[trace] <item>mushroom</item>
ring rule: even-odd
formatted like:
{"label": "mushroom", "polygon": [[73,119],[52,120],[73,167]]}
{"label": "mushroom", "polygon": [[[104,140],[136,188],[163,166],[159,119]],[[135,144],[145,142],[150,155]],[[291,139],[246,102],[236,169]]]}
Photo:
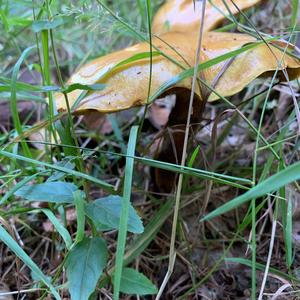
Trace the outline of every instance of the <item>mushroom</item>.
{"label": "mushroom", "polygon": [[[195,92],[195,98],[191,123],[199,123],[205,102],[219,100],[219,95],[226,97],[236,94],[243,89],[256,78],[262,76],[268,76],[278,68],[285,68],[291,80],[300,76],[300,60],[294,56],[283,52],[278,48],[287,46],[287,43],[280,41],[269,42],[267,45],[246,34],[211,32],[203,36],[201,59],[203,63],[219,58],[229,52],[240,49],[240,53],[230,60],[224,60],[202,70],[201,77],[208,86],[213,85],[216,92],[203,93],[203,85],[198,85]],[[90,91],[78,104],[77,99],[81,96],[82,90],[75,90],[68,94],[69,103],[71,107],[77,104],[72,110],[76,114],[85,114],[92,110],[102,113],[114,112],[127,109],[136,106],[146,105],[148,98],[148,89],[150,74],[149,44],[144,42],[93,60],[82,67],[72,75],[67,84],[79,83],[86,85],[101,83],[105,85],[104,90]],[[194,60],[197,36],[192,33],[180,33],[170,32],[153,39],[153,45],[152,76],[150,94],[150,98],[176,94],[176,103],[169,117],[168,126],[176,126],[176,130],[173,130],[173,137],[166,136],[157,158],[161,160],[173,163],[180,160],[182,153],[182,145],[184,134],[181,129],[186,122],[191,84],[191,77],[177,81],[179,74],[194,65]],[[158,187],[163,191],[170,191],[173,185],[174,175],[165,171],[157,171],[155,176]],[[67,111],[63,94],[57,93],[55,97],[58,111]],[[169,176],[169,180],[164,180],[160,183],[162,176],[166,178],[165,174]],[[288,51],[295,49],[292,45],[288,45]],[[175,143],[176,153],[170,150]],[[241,50],[244,45],[248,46],[245,51]],[[283,79],[281,70],[278,78]],[[165,85],[165,89],[160,88]],[[281,60],[281,66],[278,65]]]}
{"label": "mushroom", "polygon": [[[137,106],[141,106],[147,103],[150,72],[149,63],[149,56],[141,56],[149,51],[149,44],[144,42],[93,60],[83,66],[71,76],[67,83],[69,85],[79,83],[83,85],[91,85],[97,83],[106,84],[103,90],[89,92],[77,105],[74,109],[74,113],[80,114],[85,113],[89,110],[95,110],[102,113],[115,112]],[[260,76],[270,75],[270,71],[276,70],[284,53],[277,47],[283,47],[287,44],[282,41],[273,41],[267,45],[246,34],[214,32],[209,32],[203,38],[201,57],[201,61],[206,62],[247,45],[258,42],[258,44],[236,56],[219,79],[215,87],[217,94],[211,93],[208,101],[218,100],[218,93],[225,97],[230,96],[240,91],[256,78]],[[171,32],[153,39],[153,47],[158,50],[153,54],[152,67],[152,77],[150,95],[156,94],[162,85],[178,76],[186,68],[191,68],[194,64],[194,59],[197,37],[192,33],[183,34]],[[300,67],[299,59],[285,52],[281,66],[287,70],[291,80],[299,77]],[[223,61],[203,70],[203,76],[208,84],[212,83],[225,66],[227,60]],[[170,87],[167,93],[173,93],[173,89],[182,90],[191,90],[191,78],[186,78]],[[62,93],[56,93],[55,99],[58,111],[62,112],[67,110],[65,99]],[[69,105],[73,106],[83,91],[77,88],[68,94]],[[196,93],[200,101],[201,93],[198,85]],[[293,49],[293,45],[289,45],[289,50]],[[131,60],[134,56],[138,59]]]}
{"label": "mushroom", "polygon": [[[186,32],[198,32],[200,23],[199,21],[202,3],[201,1],[185,0],[169,0],[159,9],[154,18],[152,25],[152,32],[156,34],[161,34],[169,31]],[[214,0],[212,5],[209,1],[206,5],[204,25],[204,31],[210,31],[218,26],[223,21],[225,17],[230,15],[223,1],[224,0]],[[240,10],[244,10],[250,8],[262,0],[234,0],[235,4],[239,7]],[[231,1],[226,1],[228,7],[232,14],[236,14],[239,12]]]}

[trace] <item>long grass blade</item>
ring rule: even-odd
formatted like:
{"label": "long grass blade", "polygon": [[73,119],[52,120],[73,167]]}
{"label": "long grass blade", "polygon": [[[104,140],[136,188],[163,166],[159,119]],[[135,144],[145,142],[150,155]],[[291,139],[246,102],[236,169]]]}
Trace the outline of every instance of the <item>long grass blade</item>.
{"label": "long grass blade", "polygon": [[300,161],[290,166],[274,175],[262,182],[258,184],[245,193],[238,197],[228,202],[207,215],[200,220],[202,221],[209,220],[215,217],[225,213],[239,206],[248,201],[265,195],[265,194],[273,192],[286,185],[296,180],[300,179]]}
{"label": "long grass blade", "polygon": [[29,256],[17,243],[1,225],[0,226],[0,238],[10,249],[17,256],[29,267],[36,276],[40,280],[47,286],[55,298],[57,300],[61,300],[61,299],[57,291],[49,279],[43,273],[39,268],[32,260]]}
{"label": "long grass blade", "polygon": [[[126,242],[128,217],[129,213],[129,208],[131,196],[132,182],[134,162],[134,158],[127,157],[126,160],[125,173],[124,188],[121,214],[119,228],[118,240],[117,241],[116,266],[114,280],[114,300],[119,300],[120,287],[123,265],[123,258],[125,250],[125,246]],[[134,126],[131,128],[130,135],[128,144],[127,155],[130,156],[134,156],[135,152],[135,147],[137,138],[138,130],[138,126]]]}

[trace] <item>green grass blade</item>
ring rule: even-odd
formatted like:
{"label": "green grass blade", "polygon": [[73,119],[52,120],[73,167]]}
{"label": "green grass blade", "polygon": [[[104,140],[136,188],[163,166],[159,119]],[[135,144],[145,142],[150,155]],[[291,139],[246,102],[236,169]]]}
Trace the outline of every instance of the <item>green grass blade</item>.
{"label": "green grass blade", "polygon": [[[116,267],[114,281],[114,300],[118,300],[119,298],[121,278],[122,274],[123,262],[123,258],[125,250],[126,239],[129,209],[130,200],[131,196],[132,180],[133,175],[134,159],[129,157],[126,158],[124,187],[123,198],[121,215],[119,229],[117,245],[116,263]],[[130,135],[128,144],[127,155],[130,156],[134,156],[135,152],[135,148],[138,130],[138,126],[134,126],[131,128]]]}
{"label": "green grass blade", "polygon": [[293,237],[292,228],[292,221],[293,221],[292,217],[293,213],[292,206],[292,199],[288,199],[287,210],[286,221],[286,225],[284,229],[285,246],[286,252],[286,259],[288,268],[290,269],[292,265],[293,260],[292,247],[292,235]]}
{"label": "green grass blade", "polygon": [[[22,125],[19,117],[17,103],[17,79],[21,65],[26,58],[32,50],[36,48],[35,46],[31,46],[24,50],[22,54],[15,65],[13,69],[12,77],[11,82],[11,103],[10,103],[13,121],[18,135],[21,135],[23,131],[22,129]],[[27,157],[31,157],[31,153],[27,144],[21,141],[21,145],[23,149],[24,153]]]}
{"label": "green grass blade", "polygon": [[33,159],[28,158],[20,155],[14,154],[11,153],[6,151],[0,150],[0,155],[1,155],[8,158],[15,159],[23,161],[37,165],[46,167],[55,170],[60,171],[69,175],[70,175],[88,180],[88,181],[93,182],[97,184],[107,191],[112,192],[114,193],[115,191],[113,186],[101,180],[94,177],[81,172],[76,171],[63,167],[56,165],[54,165],[40,161]]}
{"label": "green grass blade", "polygon": [[60,234],[64,241],[68,250],[71,248],[72,243],[72,239],[68,231],[60,222],[54,214],[53,212],[48,209],[41,209],[42,212],[46,215],[57,231]]}
{"label": "green grass blade", "polygon": [[[134,156],[130,156],[115,152],[98,150],[96,151],[100,153],[107,154],[124,157],[130,157],[146,165],[153,167],[170,171],[181,174],[180,173],[196,177],[203,179],[211,180],[219,183],[224,184],[243,189],[249,189],[249,187],[233,182],[235,181],[247,184],[252,185],[252,180],[247,179],[245,178],[232,176],[200,169],[192,168],[157,160],[152,159],[144,157]],[[35,141],[31,141],[34,142],[39,143],[47,145],[54,145],[51,143]],[[86,148],[82,147],[79,149],[83,150],[94,151],[94,149]],[[75,147],[70,145],[64,144],[60,144],[60,146],[67,147]]]}
{"label": "green grass blade", "polygon": [[57,300],[61,300],[61,299],[57,291],[50,281],[43,273],[39,268],[27,254],[17,243],[1,225],[0,226],[0,238],[15,255],[19,257],[31,270],[35,275],[38,278],[48,287],[55,298]]}
{"label": "green grass blade", "polygon": [[[294,281],[298,283],[300,282],[299,279],[296,278],[289,275],[274,268],[269,268],[270,273],[271,273],[281,278],[285,279],[289,281]],[[237,263],[245,265],[250,267],[252,266],[252,262],[251,261],[247,259],[230,257],[231,258],[225,258],[225,260],[226,262]],[[258,263],[256,263],[256,268],[261,271],[264,271],[265,269],[265,265]]]}
{"label": "green grass blade", "polygon": [[[292,0],[292,9],[291,26],[291,30],[292,34],[294,33],[298,22],[299,22],[298,13],[299,15],[299,0]],[[294,43],[296,42],[296,36],[297,35],[293,36],[291,42]]]}
{"label": "green grass blade", "polygon": [[77,221],[77,225],[76,240],[75,238],[77,244],[78,243],[82,241],[84,237],[85,221],[85,202],[82,196],[82,195],[81,191],[77,191],[73,193],[75,205],[76,207]]}
{"label": "green grass blade", "polygon": [[4,205],[9,198],[20,188],[33,180],[37,177],[41,175],[44,172],[39,172],[24,178],[13,186],[12,188],[8,190],[6,194],[4,195],[0,201],[0,205]]}
{"label": "green grass blade", "polygon": [[208,220],[225,213],[235,208],[252,199],[254,199],[279,189],[287,184],[300,179],[300,161],[288,167],[284,170],[279,172],[266,180],[258,184],[242,195],[228,202],[207,215],[200,220],[203,221]]}

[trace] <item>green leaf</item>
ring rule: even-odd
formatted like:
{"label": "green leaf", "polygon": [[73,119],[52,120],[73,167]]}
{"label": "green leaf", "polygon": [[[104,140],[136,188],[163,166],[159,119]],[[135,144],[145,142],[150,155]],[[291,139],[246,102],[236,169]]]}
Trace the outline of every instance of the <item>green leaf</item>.
{"label": "green leaf", "polygon": [[136,144],[138,133],[138,126],[132,126],[130,132],[128,144],[126,161],[124,185],[122,206],[121,211],[118,236],[117,243],[117,248],[115,266],[114,289],[113,300],[119,300],[119,294],[120,290],[121,278],[123,268],[125,248],[126,244],[126,239],[128,227],[128,222],[130,207],[130,202],[131,195],[132,183],[134,164],[134,159],[131,157],[134,156]]}
{"label": "green leaf", "polygon": [[300,179],[300,162],[299,162],[292,165],[281,171],[264,181],[258,184],[245,193],[238,197],[234,199],[219,207],[204,217],[201,221],[208,220],[225,213],[235,208],[252,199],[254,199],[279,189],[287,184],[296,180]]}
{"label": "green leaf", "polygon": [[[116,229],[118,228],[120,220],[122,200],[123,198],[119,196],[109,196],[104,198],[98,199],[93,202],[86,205],[86,213],[89,218],[93,220],[94,223],[98,230],[103,230],[101,231]],[[135,233],[141,233],[145,230],[139,216],[134,209],[130,203],[129,209],[128,226],[128,231]]]}
{"label": "green leaf", "polygon": [[48,287],[55,298],[55,299],[59,300],[61,299],[57,291],[47,276],[46,277],[43,273],[30,257],[18,244],[0,224],[0,240],[4,242],[11,251],[15,253],[16,257],[17,256],[30,268],[34,275]]}
{"label": "green leaf", "polygon": [[27,200],[32,201],[52,202],[55,203],[73,203],[73,192],[77,191],[78,187],[71,183],[57,181],[55,182],[47,182],[40,184],[31,185],[27,185],[22,187],[13,194],[16,196],[21,197]]}
{"label": "green leaf", "polygon": [[106,243],[102,238],[98,237],[91,238],[85,238],[73,248],[72,248],[67,257],[65,265],[69,284],[69,289],[71,296],[71,300],[88,300],[90,295],[94,292],[97,282],[99,279],[107,262],[108,255]]}
{"label": "green leaf", "polygon": [[7,21],[9,25],[10,28],[14,26],[19,26],[26,27],[32,24],[32,21],[28,19],[20,17],[11,17],[7,19]]}
{"label": "green leaf", "polygon": [[64,23],[63,18],[57,18],[51,21],[46,20],[42,20],[34,21],[32,24],[32,29],[35,33],[39,32],[43,30],[48,30],[53,29],[63,24]]}
{"label": "green leaf", "polygon": [[[26,59],[29,54],[32,50],[36,49],[36,46],[32,46],[25,49],[18,60],[14,65],[11,80],[11,90],[10,105],[11,113],[15,129],[18,134],[18,135],[22,135],[23,131],[23,126],[20,119],[19,114],[17,103],[17,89],[16,84],[18,75],[22,64]],[[21,141],[21,145],[23,149],[24,153],[27,158],[31,158],[31,152],[27,143]]]}
{"label": "green leaf", "polygon": [[156,287],[146,276],[131,268],[124,268],[122,272],[120,291],[127,294],[142,295],[148,295],[155,294],[158,292]]}

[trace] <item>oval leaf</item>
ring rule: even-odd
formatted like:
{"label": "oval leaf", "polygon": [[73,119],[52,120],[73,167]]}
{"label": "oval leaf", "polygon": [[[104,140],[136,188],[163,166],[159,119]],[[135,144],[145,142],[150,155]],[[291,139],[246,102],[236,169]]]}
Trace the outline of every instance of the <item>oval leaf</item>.
{"label": "oval leaf", "polygon": [[40,184],[31,185],[27,185],[22,187],[13,194],[16,196],[21,197],[27,200],[32,201],[52,202],[55,203],[73,203],[73,194],[78,188],[77,186],[71,183],[57,181],[55,182],[47,182]]}
{"label": "oval leaf", "polygon": [[106,244],[102,238],[98,237],[92,238],[85,238],[73,248],[70,251],[65,264],[71,297],[72,300],[88,300],[90,295],[92,294],[107,262],[108,254]]}
{"label": "oval leaf", "polygon": [[156,294],[157,293],[157,289],[156,287],[146,276],[131,268],[124,268],[122,272],[120,291],[127,294],[144,295]]}
{"label": "oval leaf", "polygon": [[[86,213],[89,218],[93,220],[94,223],[98,230],[104,231],[108,230],[117,229],[119,225],[120,218],[121,212],[122,197],[118,196],[109,196],[104,198],[98,199],[93,202],[86,205]],[[129,212],[128,227],[128,231],[135,233],[143,233],[144,229],[142,222],[140,218],[132,206],[130,204]]]}

